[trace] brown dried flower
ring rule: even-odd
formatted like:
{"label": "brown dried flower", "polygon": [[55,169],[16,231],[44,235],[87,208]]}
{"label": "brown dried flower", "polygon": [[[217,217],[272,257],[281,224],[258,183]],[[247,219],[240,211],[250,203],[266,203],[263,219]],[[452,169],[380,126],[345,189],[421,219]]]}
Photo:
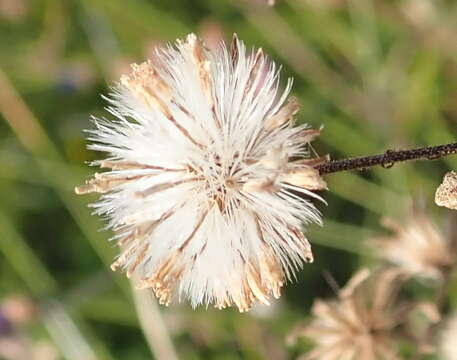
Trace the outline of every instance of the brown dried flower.
{"label": "brown dried flower", "polygon": [[319,299],[315,301],[311,311],[314,316],[312,321],[297,328],[291,337],[303,336],[312,340],[317,344],[315,348],[302,357],[307,360],[323,359],[334,360],[349,360],[353,359],[364,360],[387,359],[397,359],[393,329],[406,319],[407,307],[399,306],[395,308],[394,303],[401,276],[398,269],[393,268],[382,271],[371,277],[368,269],[361,270],[352,277],[344,288],[339,291],[337,300],[325,301]]}
{"label": "brown dried flower", "polygon": [[406,223],[402,225],[387,217],[381,221],[385,227],[393,232],[393,235],[373,238],[371,241],[380,256],[397,265],[406,273],[424,278],[440,279],[443,275],[443,271],[453,264],[455,257],[448,240],[436,227],[430,220],[423,210],[416,209]]}

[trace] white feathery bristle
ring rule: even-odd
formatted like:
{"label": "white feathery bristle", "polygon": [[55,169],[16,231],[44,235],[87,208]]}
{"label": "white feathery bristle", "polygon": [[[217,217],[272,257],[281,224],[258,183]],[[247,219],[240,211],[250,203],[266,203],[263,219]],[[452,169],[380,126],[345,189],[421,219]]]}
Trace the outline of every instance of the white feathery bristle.
{"label": "white feathery bristle", "polygon": [[320,215],[308,198],[320,198],[310,191],[326,189],[326,185],[314,167],[316,159],[309,159],[308,143],[320,132],[303,125],[295,126],[293,118],[298,109],[296,100],[285,101],[293,83],[290,79],[284,92],[279,94],[279,69],[261,50],[249,53],[235,34],[230,49],[223,45],[215,52],[208,51],[196,36],[192,34],[166,48],[157,50],[154,59],[132,67],[132,72],[122,78],[109,99],[109,111],[116,119],[112,121],[103,119],[95,120],[95,129],[90,131],[91,149],[107,153],[107,159],[93,163],[109,170],[98,174],[76,189],[77,194],[96,192],[104,194],[94,206],[95,213],[106,216],[122,251],[111,267],[126,269],[128,277],[135,271],[142,280],[137,287],[152,289],[162,304],[169,304],[174,296],[189,299],[193,306],[212,303],[219,308],[235,305],[242,311],[248,311],[256,300],[269,305],[271,296],[279,297],[281,288],[306,261],[312,261],[311,247],[301,231],[302,224],[312,222],[320,223]]}

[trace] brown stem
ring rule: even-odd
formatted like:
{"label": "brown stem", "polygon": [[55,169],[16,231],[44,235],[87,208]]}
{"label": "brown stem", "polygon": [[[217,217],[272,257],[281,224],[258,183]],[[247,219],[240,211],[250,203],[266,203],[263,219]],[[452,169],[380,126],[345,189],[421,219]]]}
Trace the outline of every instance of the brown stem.
{"label": "brown stem", "polygon": [[421,160],[434,160],[457,153],[457,142],[442,145],[423,147],[407,150],[388,150],[383,154],[345,159],[326,162],[315,167],[321,175],[349,170],[360,170],[379,165],[385,168],[390,168],[396,163],[406,161],[423,159]]}

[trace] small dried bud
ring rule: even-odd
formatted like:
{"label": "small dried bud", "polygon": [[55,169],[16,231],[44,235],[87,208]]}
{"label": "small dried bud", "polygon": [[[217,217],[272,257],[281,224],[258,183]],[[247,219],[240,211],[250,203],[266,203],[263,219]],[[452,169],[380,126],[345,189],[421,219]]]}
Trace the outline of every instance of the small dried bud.
{"label": "small dried bud", "polygon": [[441,185],[438,188],[435,194],[435,202],[438,206],[442,206],[446,207],[450,209],[457,209],[457,172],[451,171],[446,174]]}

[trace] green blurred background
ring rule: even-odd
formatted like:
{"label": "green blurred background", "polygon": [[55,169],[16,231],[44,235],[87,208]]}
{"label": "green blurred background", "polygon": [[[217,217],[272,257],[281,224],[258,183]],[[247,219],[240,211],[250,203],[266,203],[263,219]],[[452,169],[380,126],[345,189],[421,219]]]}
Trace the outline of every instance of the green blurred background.
{"label": "green blurred background", "polygon": [[[100,95],[109,93],[109,86],[129,69],[129,64],[149,58],[154,47],[195,31],[212,48],[235,32],[250,46],[263,47],[283,68],[283,77],[295,77],[293,93],[302,103],[299,120],[324,129],[321,137],[312,144],[320,155],[328,153],[334,158],[380,153],[384,150],[456,141],[457,120],[457,2],[448,0],[279,0],[273,8],[261,0],[0,0],[0,347],[11,350],[15,341],[32,355],[12,359],[148,359],[152,356],[138,319],[130,287],[123,274],[111,273],[108,266],[117,252],[102,230],[103,220],[91,216],[87,206],[95,197],[76,197],[73,191],[92,171],[85,163],[99,155],[86,150],[83,129],[90,127],[89,115],[103,116],[105,103]],[[324,227],[310,226],[306,233],[314,247],[316,263],[305,265],[295,282],[285,287],[283,297],[271,307],[260,307],[245,315],[234,310],[192,309],[185,303],[159,309],[149,298],[140,299],[141,316],[149,328],[157,357],[171,356],[174,350],[182,359],[291,359],[306,348],[306,344],[288,345],[286,339],[293,327],[309,316],[310,305],[316,297],[334,296],[328,273],[341,286],[360,265],[373,263],[373,257],[364,244],[370,236],[381,233],[380,218],[386,216],[402,219],[407,216],[412,203],[421,202],[439,225],[445,222],[449,211],[437,208],[433,202],[434,192],[446,170],[457,168],[457,159],[409,164],[363,172],[328,175],[329,191],[323,194],[329,205],[317,204],[324,215]],[[457,306],[457,291],[455,284],[448,295],[452,306]],[[166,340],[172,338],[173,348]]]}

